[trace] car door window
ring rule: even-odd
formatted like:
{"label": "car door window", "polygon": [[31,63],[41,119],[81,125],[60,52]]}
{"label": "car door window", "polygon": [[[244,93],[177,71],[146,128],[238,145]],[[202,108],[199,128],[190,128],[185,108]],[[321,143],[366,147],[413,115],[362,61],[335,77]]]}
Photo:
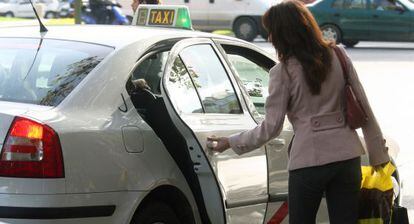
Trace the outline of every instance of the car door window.
{"label": "car door window", "polygon": [[202,103],[205,113],[220,113],[233,114],[242,113],[241,108],[233,87],[226,72],[217,55],[211,46],[207,44],[201,44],[188,47],[183,50],[180,55],[195,86]]}
{"label": "car door window", "polygon": [[345,2],[344,7],[346,9],[366,9],[367,1],[365,0],[349,0]]}
{"label": "car door window", "polygon": [[[264,107],[266,99],[268,95],[269,77],[269,69],[275,65],[274,61],[267,57],[253,50],[245,48],[237,47],[230,45],[222,45],[232,66],[236,73],[236,77],[239,81],[243,92],[248,93],[244,96],[249,98],[248,103],[250,111],[256,120],[260,120],[264,117],[260,116],[265,114],[265,109]],[[254,105],[249,105],[251,101]]]}
{"label": "car door window", "polygon": [[397,11],[397,8],[403,8],[403,6],[398,3],[393,2],[388,0],[374,0],[373,2],[372,0],[371,9],[372,9],[380,11]]}
{"label": "car door window", "polygon": [[265,100],[268,95],[268,85],[269,79],[268,70],[262,67],[250,60],[246,58],[239,55],[233,54],[228,54],[229,59],[238,73],[239,77],[247,91],[257,110],[260,114],[264,114],[264,106]]}
{"label": "car door window", "polygon": [[[169,55],[169,51],[164,51],[153,54],[149,56],[138,65],[134,71],[131,77],[131,81],[139,79],[145,80],[148,85],[153,93],[159,95],[161,94],[160,86],[161,80],[167,60]],[[128,89],[133,87],[130,84],[127,88]]]}
{"label": "car door window", "polygon": [[183,63],[180,57],[177,57],[174,62],[167,84],[167,88],[169,92],[170,98],[178,113],[180,114],[199,113],[203,113],[203,109],[194,86],[193,82],[187,69]]}
{"label": "car door window", "polygon": [[344,4],[344,0],[335,0],[332,4],[332,8],[341,9],[342,9]]}

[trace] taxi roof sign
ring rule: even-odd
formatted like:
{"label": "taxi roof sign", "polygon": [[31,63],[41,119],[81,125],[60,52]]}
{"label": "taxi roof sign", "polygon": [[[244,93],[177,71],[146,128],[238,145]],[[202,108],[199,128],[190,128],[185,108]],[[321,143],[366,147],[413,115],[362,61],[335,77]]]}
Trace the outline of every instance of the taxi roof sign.
{"label": "taxi roof sign", "polygon": [[192,24],[188,7],[180,5],[151,5],[141,4],[136,11],[132,23],[133,25],[142,26],[165,27],[187,29],[192,30]]}

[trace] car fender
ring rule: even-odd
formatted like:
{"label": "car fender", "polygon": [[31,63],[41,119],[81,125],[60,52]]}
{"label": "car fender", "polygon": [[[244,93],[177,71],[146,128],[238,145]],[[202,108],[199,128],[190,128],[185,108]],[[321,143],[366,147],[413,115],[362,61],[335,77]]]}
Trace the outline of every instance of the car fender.
{"label": "car fender", "polygon": [[131,213],[129,214],[128,223],[130,223],[134,215],[139,211],[145,202],[148,197],[151,197],[151,194],[156,191],[163,188],[172,188],[177,190],[182,194],[183,194],[186,200],[190,206],[192,210],[192,214],[194,215],[195,223],[200,224],[202,223],[201,220],[198,210],[197,204],[192,193],[190,187],[189,189],[188,185],[181,181],[177,181],[177,178],[173,177],[175,178],[170,178],[162,179],[156,182],[152,187],[152,188],[145,192],[142,197],[139,198],[134,205]]}

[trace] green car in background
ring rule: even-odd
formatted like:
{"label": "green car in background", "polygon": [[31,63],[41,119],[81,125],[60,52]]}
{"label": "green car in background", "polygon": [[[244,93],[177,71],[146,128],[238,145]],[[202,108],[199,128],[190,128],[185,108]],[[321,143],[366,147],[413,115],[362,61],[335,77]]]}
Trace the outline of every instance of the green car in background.
{"label": "green car in background", "polygon": [[334,40],[338,43],[342,43],[348,47],[352,47],[360,41],[414,41],[414,3],[409,0],[320,0],[308,5],[308,7],[315,17],[326,39]]}

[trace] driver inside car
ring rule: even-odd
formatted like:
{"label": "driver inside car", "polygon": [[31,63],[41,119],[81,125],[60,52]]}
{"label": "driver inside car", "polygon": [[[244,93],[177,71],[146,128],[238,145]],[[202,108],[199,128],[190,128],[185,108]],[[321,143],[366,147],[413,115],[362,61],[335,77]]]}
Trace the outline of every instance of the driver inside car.
{"label": "driver inside car", "polygon": [[131,100],[137,110],[144,118],[146,120],[150,123],[152,123],[150,118],[149,120],[149,118],[148,113],[151,109],[157,98],[151,91],[151,89],[145,79],[136,79],[131,81],[134,87],[134,89],[131,93]]}

